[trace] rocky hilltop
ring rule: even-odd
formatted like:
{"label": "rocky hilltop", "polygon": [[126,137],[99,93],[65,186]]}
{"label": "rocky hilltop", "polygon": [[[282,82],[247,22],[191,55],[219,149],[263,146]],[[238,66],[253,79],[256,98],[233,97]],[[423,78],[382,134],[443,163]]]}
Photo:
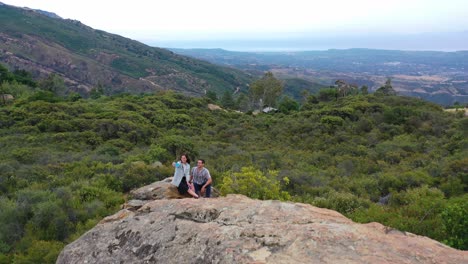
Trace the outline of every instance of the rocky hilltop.
{"label": "rocky hilltop", "polygon": [[102,220],[98,225],[74,242],[65,247],[56,263],[303,263],[468,263],[468,252],[454,249],[428,238],[392,229],[377,223],[361,224],[355,223],[337,212],[299,203],[254,200],[241,195],[229,195],[225,197],[206,199],[165,199],[170,197],[179,198],[167,180],[150,185],[132,192],[131,197],[136,199],[126,204],[124,209]]}

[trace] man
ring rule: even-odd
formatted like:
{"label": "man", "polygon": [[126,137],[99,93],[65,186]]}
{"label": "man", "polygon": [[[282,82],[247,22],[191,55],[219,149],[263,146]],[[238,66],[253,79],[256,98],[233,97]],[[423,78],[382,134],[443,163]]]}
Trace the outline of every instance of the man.
{"label": "man", "polygon": [[204,167],[205,163],[204,159],[199,159],[197,162],[197,167],[193,168],[191,172],[190,179],[190,183],[194,182],[195,191],[199,196],[204,194],[207,198],[211,197],[211,187],[212,179],[210,175],[209,170]]}

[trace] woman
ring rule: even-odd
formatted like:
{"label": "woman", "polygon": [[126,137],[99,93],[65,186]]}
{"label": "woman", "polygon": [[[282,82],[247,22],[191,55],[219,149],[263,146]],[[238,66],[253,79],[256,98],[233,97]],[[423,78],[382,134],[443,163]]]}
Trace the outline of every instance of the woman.
{"label": "woman", "polygon": [[195,198],[199,198],[199,197],[193,190],[189,188],[189,184],[188,181],[190,173],[190,166],[189,162],[190,162],[186,154],[182,154],[180,159],[181,160],[176,163],[173,162],[172,164],[175,168],[175,171],[173,179],[171,183],[172,184],[176,186],[177,186],[178,190],[181,195],[185,195],[187,192]]}

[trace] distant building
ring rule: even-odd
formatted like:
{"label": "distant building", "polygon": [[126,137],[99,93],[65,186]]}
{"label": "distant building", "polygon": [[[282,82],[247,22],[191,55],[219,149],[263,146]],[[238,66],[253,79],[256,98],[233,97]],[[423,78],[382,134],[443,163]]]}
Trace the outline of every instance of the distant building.
{"label": "distant building", "polygon": [[277,112],[278,110],[278,109],[271,107],[267,107],[263,108],[262,112],[264,113]]}

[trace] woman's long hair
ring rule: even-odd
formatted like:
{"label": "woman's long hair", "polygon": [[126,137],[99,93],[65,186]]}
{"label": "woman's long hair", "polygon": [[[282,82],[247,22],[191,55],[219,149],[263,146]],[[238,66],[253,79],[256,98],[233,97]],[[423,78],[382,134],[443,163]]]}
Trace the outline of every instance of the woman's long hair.
{"label": "woman's long hair", "polygon": [[182,156],[185,156],[187,160],[187,163],[190,164],[190,159],[188,155],[184,153],[180,155],[180,160],[182,160]]}

